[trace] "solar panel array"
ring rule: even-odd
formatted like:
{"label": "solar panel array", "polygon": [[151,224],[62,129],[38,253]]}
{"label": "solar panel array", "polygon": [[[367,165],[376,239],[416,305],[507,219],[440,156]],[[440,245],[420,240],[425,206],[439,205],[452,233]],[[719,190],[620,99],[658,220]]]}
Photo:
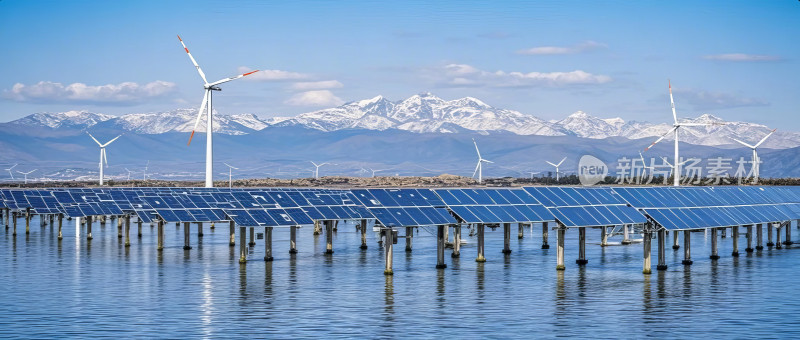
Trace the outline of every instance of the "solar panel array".
{"label": "solar panel array", "polygon": [[583,188],[569,187],[525,187],[526,191],[550,210],[557,220],[566,227],[579,227],[606,226],[630,224],[640,224],[648,222],[646,217],[632,207],[628,206],[627,202],[612,189],[600,187],[587,187]]}
{"label": "solar panel array", "polygon": [[555,220],[552,214],[534,198],[521,189],[434,189],[433,192],[440,197],[443,203],[464,223],[471,223],[495,224],[504,223],[528,223],[550,221]]}
{"label": "solar panel array", "polygon": [[447,210],[444,203],[431,189],[353,189],[350,193],[383,225],[389,227],[424,226],[456,224],[456,220]]}

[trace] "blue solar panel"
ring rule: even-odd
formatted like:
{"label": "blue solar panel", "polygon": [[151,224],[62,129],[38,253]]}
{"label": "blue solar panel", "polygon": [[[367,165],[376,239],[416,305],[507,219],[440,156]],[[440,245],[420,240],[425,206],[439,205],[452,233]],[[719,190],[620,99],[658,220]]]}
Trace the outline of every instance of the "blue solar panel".
{"label": "blue solar panel", "polygon": [[228,209],[223,211],[234,221],[234,223],[240,226],[248,226],[246,227],[255,226],[259,226],[259,223],[249,214],[247,210],[241,209]]}

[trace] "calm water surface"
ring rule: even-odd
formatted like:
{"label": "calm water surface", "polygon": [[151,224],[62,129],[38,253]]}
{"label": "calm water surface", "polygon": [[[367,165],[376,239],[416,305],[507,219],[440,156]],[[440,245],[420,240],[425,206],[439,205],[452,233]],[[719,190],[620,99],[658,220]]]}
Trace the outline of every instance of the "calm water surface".
{"label": "calm water surface", "polygon": [[274,263],[263,262],[264,244],[258,239],[245,266],[238,265],[238,243],[235,249],[228,246],[227,224],[212,230],[205,226],[205,237],[198,238],[192,225],[192,251],[183,251],[183,230],[172,224],[165,226],[166,247],[162,253],[156,251],[156,231],[145,224],[142,238],[137,238],[135,224],[131,225],[131,247],[126,249],[117,237],[116,224],[94,225],[92,241],[88,242],[72,221],[65,221],[64,239],[58,242],[55,228],[41,227],[34,217],[30,234],[26,236],[22,219],[15,238],[0,226],[0,338],[64,337],[268,337],[277,338],[321,336],[375,338],[400,337],[436,338],[455,335],[464,338],[550,337],[571,336],[604,338],[687,337],[710,336],[714,338],[777,337],[800,338],[800,301],[797,288],[800,277],[800,246],[745,254],[744,228],[740,242],[741,258],[731,258],[731,233],[720,242],[721,261],[709,261],[710,241],[704,233],[692,233],[694,266],[681,266],[683,250],[667,249],[668,272],[656,272],[657,255],[654,241],[653,275],[641,275],[642,245],[598,247],[599,230],[588,230],[587,267],[581,268],[573,263],[577,256],[577,231],[567,232],[567,271],[555,271],[555,249],[541,250],[540,227],[525,230],[524,240],[512,239],[512,255],[502,255],[502,228],[486,231],[486,264],[475,263],[476,241],[464,228],[465,245],[460,260],[446,256],[448,269],[435,270],[435,230],[420,228],[415,235],[413,253],[405,253],[402,238],[394,251],[394,276],[383,276],[383,255],[371,231],[368,251],[359,250],[360,236],[352,225],[340,224],[334,240],[335,255],[324,255],[325,236],[313,236],[311,227],[298,229],[298,255],[288,255],[289,229],[277,229],[274,234]]}

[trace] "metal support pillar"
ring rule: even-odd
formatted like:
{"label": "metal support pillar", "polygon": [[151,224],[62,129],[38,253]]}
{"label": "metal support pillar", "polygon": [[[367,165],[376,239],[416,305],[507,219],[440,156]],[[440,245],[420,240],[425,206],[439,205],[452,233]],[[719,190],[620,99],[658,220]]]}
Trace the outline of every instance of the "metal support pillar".
{"label": "metal support pillar", "polygon": [[190,245],[190,222],[184,222],[184,245],[183,250],[189,250],[193,248]]}
{"label": "metal support pillar", "polygon": [[361,243],[360,249],[368,249],[367,242],[367,221],[368,220],[364,219],[360,222]]}
{"label": "metal support pillar", "polygon": [[57,222],[58,226],[58,240],[62,240],[63,238],[62,230],[63,220],[63,214],[58,214]]}
{"label": "metal support pillar", "polygon": [[731,227],[732,231],[732,235],[733,239],[732,246],[733,247],[731,256],[732,255],[734,257],[738,257],[739,255],[738,247],[739,231],[739,226],[733,226]]}
{"label": "metal support pillar", "polygon": [[756,227],[756,250],[761,250],[764,248],[763,245],[762,228],[762,224],[757,224]]}
{"label": "metal support pillar", "polygon": [[272,250],[272,241],[273,227],[265,227],[264,239],[265,247],[265,252],[264,261],[273,261]]}
{"label": "metal support pillar", "polygon": [[383,242],[384,250],[385,266],[384,275],[393,275],[392,265],[393,257],[393,230],[390,228],[384,228],[382,230],[385,241]]}
{"label": "metal support pillar", "polygon": [[766,246],[768,247],[772,247],[776,244],[773,243],[773,229],[774,227],[772,223],[767,223],[767,242]]}
{"label": "metal support pillar", "polygon": [[752,225],[748,225],[746,234],[747,240],[747,246],[745,250],[746,252],[751,253],[754,251],[752,244],[753,238],[753,230]]}
{"label": "metal support pillar", "polygon": [[523,239],[524,237],[524,224],[522,223],[518,223],[518,239]]}
{"label": "metal support pillar", "polygon": [[[658,259],[657,270],[665,270],[668,268],[666,263],[665,246],[667,234],[666,230],[662,228],[658,232],[658,254],[659,258]],[[674,233],[674,236],[677,236],[677,233]]]}
{"label": "metal support pillar", "polygon": [[87,233],[87,240],[92,240],[92,225],[93,221],[92,220],[92,216],[88,216],[86,217]]}
{"label": "metal support pillar", "polygon": [[123,236],[123,230],[122,219],[117,219],[117,224],[118,238],[122,238]]}
{"label": "metal support pillar", "polygon": [[691,231],[689,230],[685,230],[683,231],[684,235],[684,258],[682,262],[683,265],[690,265],[694,262],[691,259],[691,239],[690,235]]}
{"label": "metal support pillar", "polygon": [[557,263],[556,270],[561,270],[561,271],[565,270],[564,257],[564,242],[566,227],[557,227]]}
{"label": "metal support pillar", "polygon": [[587,228],[583,227],[582,228],[578,228],[579,236],[578,238],[579,242],[579,257],[576,261],[576,264],[583,265],[587,264],[589,262],[586,258],[585,252],[586,234],[586,229]]}
{"label": "metal support pillar", "polygon": [[234,245],[235,247],[235,223],[232,219],[230,222],[229,220],[230,231],[229,242],[229,246],[233,247]]}
{"label": "metal support pillar", "polygon": [[542,249],[549,249],[550,247],[548,243],[548,235],[549,231],[548,222],[542,222],[542,236],[543,238]]}
{"label": "metal support pillar", "polygon": [[[130,217],[131,216],[127,215],[125,216],[124,225],[125,242],[124,245],[126,247],[130,247]],[[60,232],[60,220],[59,222],[59,234]]]}
{"label": "metal support pillar", "polygon": [[163,220],[159,220],[157,226],[157,249],[158,251],[162,251],[164,247],[164,222]]}
{"label": "metal support pillar", "polygon": [[506,254],[510,254],[511,252],[510,246],[511,230],[511,224],[509,223],[504,223],[503,225],[504,239],[504,247],[502,251],[502,253]]}
{"label": "metal support pillar", "polygon": [[141,220],[138,220],[137,223],[137,237],[140,238],[141,238],[143,234],[142,233],[142,224],[143,224]]}
{"label": "metal support pillar", "polygon": [[673,250],[677,250],[680,248],[679,241],[679,232],[680,231],[677,230],[673,231],[673,243],[672,248]]}
{"label": "metal support pillar", "polygon": [[16,236],[17,234],[17,222],[18,218],[17,216],[17,212],[12,212],[12,221],[13,225],[12,236]]}
{"label": "metal support pillar", "polygon": [[607,233],[607,228],[606,226],[602,226],[601,229],[601,241],[600,246],[603,247],[608,245],[607,240],[608,242]]}
{"label": "metal support pillar", "polygon": [[325,222],[326,246],[326,254],[332,254],[334,253],[333,246],[333,221],[324,221]]}
{"label": "metal support pillar", "polygon": [[646,229],[643,236],[643,274],[651,274],[651,249],[652,233],[649,229],[649,227],[644,227],[648,229]]}
{"label": "metal support pillar", "polygon": [[452,258],[456,258],[460,257],[461,235],[461,225],[456,224],[458,225],[453,225],[454,241],[453,247],[453,251],[451,255]]}
{"label": "metal support pillar", "polygon": [[790,245],[794,243],[791,240],[791,221],[787,221],[786,223],[785,232],[785,241],[782,243],[785,245]]}
{"label": "metal support pillar", "polygon": [[627,224],[623,225],[623,239],[620,243],[624,245],[631,244],[631,241],[629,237],[629,228]]}
{"label": "metal support pillar", "polygon": [[297,249],[296,242],[297,226],[294,225],[290,227],[290,246],[289,253],[291,254],[295,254],[298,252]]}
{"label": "metal support pillar", "polygon": [[250,241],[248,245],[251,247],[254,247],[256,243],[255,242],[255,229],[254,227],[250,227],[249,232],[250,230]]}
{"label": "metal support pillar", "polygon": [[712,249],[711,252],[710,259],[715,260],[717,260],[721,257],[718,255],[717,238],[717,228],[711,228],[711,245]]}
{"label": "metal support pillar", "polygon": [[444,261],[445,241],[445,229],[447,229],[447,225],[438,225],[437,228],[437,260],[436,269],[442,269],[447,267]]}
{"label": "metal support pillar", "polygon": [[413,227],[406,227],[405,250],[406,252],[410,252],[412,251],[413,231]]}
{"label": "metal support pillar", "polygon": [[783,226],[783,224],[782,223],[778,223],[777,226],[775,244],[775,248],[777,249],[781,249],[782,247],[781,234],[781,230]]}
{"label": "metal support pillar", "polygon": [[30,234],[30,221],[31,217],[30,208],[27,208],[26,211],[25,215],[26,229],[26,234]]}
{"label": "metal support pillar", "polygon": [[477,249],[478,253],[477,255],[476,262],[485,262],[486,260],[484,254],[484,228],[485,228],[483,224],[478,224],[477,227],[477,239],[478,237],[477,244]]}
{"label": "metal support pillar", "polygon": [[245,226],[240,226],[240,254],[239,263],[241,264],[245,264],[247,260],[246,258],[247,252],[246,235],[247,231]]}

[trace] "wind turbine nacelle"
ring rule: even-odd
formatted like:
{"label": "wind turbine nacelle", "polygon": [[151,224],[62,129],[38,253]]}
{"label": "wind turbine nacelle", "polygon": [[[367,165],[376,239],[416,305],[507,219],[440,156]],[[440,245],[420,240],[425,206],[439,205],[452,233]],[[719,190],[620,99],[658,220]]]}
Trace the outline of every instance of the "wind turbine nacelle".
{"label": "wind turbine nacelle", "polygon": [[206,89],[208,89],[216,91],[222,91],[222,89],[216,86],[209,86],[211,87],[206,87]]}

